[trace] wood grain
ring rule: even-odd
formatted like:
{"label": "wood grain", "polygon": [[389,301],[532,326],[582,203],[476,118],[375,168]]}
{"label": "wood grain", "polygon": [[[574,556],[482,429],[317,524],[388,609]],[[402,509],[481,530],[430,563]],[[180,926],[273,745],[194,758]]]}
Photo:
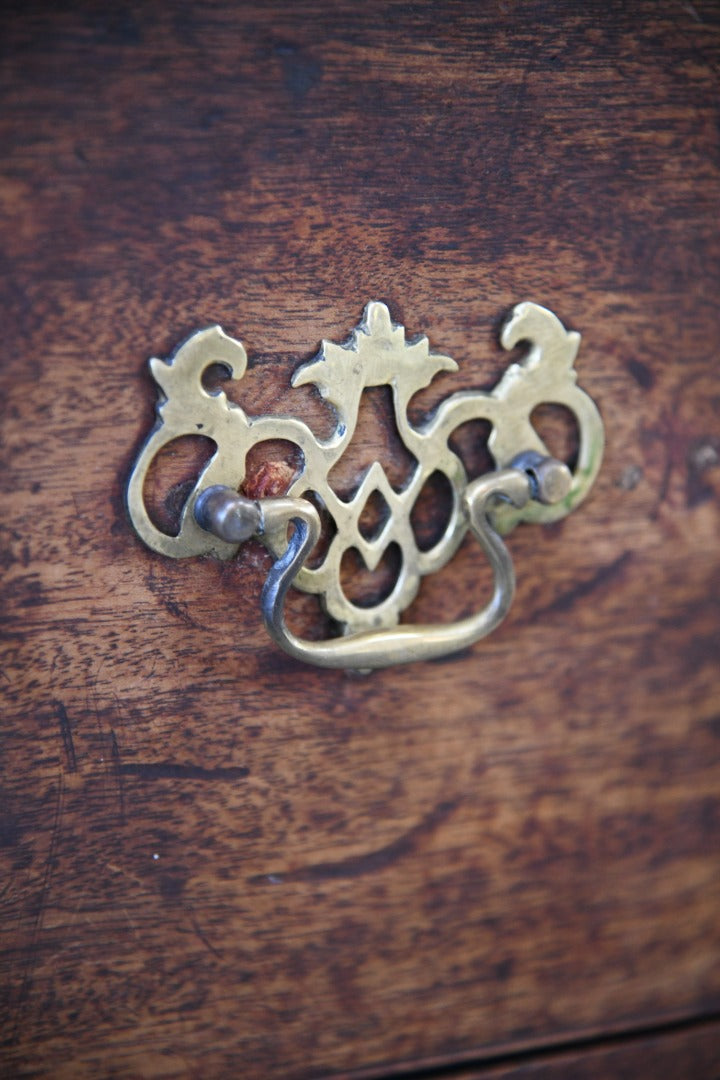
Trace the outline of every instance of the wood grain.
{"label": "wood grain", "polygon": [[[3,1068],[6,1075],[64,1078],[385,1075],[401,1063],[449,1063],[714,1015],[720,1011],[720,412],[718,10],[716,3],[422,3],[149,3],[24,3],[5,16],[0,73],[3,465],[2,953]],[[322,411],[310,390],[289,390],[291,372],[326,338],[342,341],[369,299],[384,299],[397,319],[460,361],[460,372],[437,379],[423,406],[456,388],[492,385],[508,360],[496,344],[499,321],[516,300],[542,302],[584,335],[577,370],[606,417],[607,460],[590,501],[560,526],[518,529],[510,541],[520,584],[511,617],[493,637],[455,660],[355,677],[303,668],[272,648],[261,626],[257,600],[269,559],[257,548],[235,563],[163,561],[136,540],[123,509],[123,485],[153,415],[154,393],[144,362],[214,321],[243,340],[252,362],[242,389],[249,412]],[[427,581],[410,617],[450,620],[468,609],[486,577],[470,544],[438,578]],[[308,630],[325,631],[313,597],[299,598],[294,615]]]}
{"label": "wood grain", "polygon": [[[717,1077],[720,1063],[720,1034],[716,1024],[698,1024],[684,1030],[675,1029],[661,1033],[616,1040],[608,1039],[599,1045],[578,1047],[563,1051],[537,1052],[526,1057],[475,1069],[453,1069],[452,1076],[458,1080],[611,1080],[633,1080],[638,1077],[652,1077],[658,1080],[686,1080],[690,1077]],[[442,1080],[443,1072],[434,1073],[436,1080]],[[424,1077],[417,1080],[431,1080],[431,1074]]]}

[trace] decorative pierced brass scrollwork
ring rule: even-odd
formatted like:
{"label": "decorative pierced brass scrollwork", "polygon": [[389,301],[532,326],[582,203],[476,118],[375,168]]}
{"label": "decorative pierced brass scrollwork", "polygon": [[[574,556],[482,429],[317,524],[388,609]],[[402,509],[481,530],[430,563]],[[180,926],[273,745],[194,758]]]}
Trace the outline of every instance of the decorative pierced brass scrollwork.
{"label": "decorative pierced brass scrollwork", "polygon": [[[582,501],[596,477],[603,451],[603,425],[593,400],[577,386],[574,362],[581,337],[566,330],[553,313],[530,302],[516,305],[502,331],[501,344],[508,350],[523,340],[530,344],[524,361],[511,364],[491,393],[469,390],[450,395],[424,424],[415,427],[408,418],[409,400],[441,371],[458,369],[451,357],[431,352],[426,336],[409,341],[384,304],[372,302],[346,345],[323,341],[318,357],[295,372],[293,386],[312,382],[335,411],[337,423],[329,439],[319,439],[301,419],[266,415],[251,418],[221,391],[207,391],[202,376],[211,364],[223,364],[238,382],[248,363],[243,346],[216,326],[195,333],[168,361],[150,360],[151,371],[161,390],[157,424],[143,447],[129,481],[127,496],[131,519],[140,537],[155,551],[175,558],[208,554],[230,559],[249,536],[258,535],[277,559],[263,591],[262,610],[270,634],[290,654],[322,666],[368,669],[437,656],[468,646],[491,631],[503,618],[513,597],[514,577],[509,554],[500,536],[521,521],[550,522],[565,516]],[[422,576],[439,570],[450,560],[470,527],[494,569],[494,597],[477,615],[448,625],[399,625],[400,616],[416,596]],[[391,386],[395,421],[401,440],[417,462],[407,484],[400,492],[391,485],[380,461],[370,465],[349,502],[337,495],[328,478],[355,435],[362,394],[368,387]],[[143,496],[148,469],[159,451],[178,436],[200,432],[214,440],[217,448],[185,503],[177,536],[166,535],[151,521]],[[237,494],[245,477],[246,457],[254,445],[272,439],[288,440],[301,450],[305,464],[284,497],[253,501]],[[346,549],[356,548],[372,571],[392,542],[400,547],[401,567],[392,592],[373,607],[358,607],[344,594],[339,568]],[[342,626],[342,636],[321,642],[303,642],[286,627],[282,606],[290,584],[319,596],[328,614]],[[564,405],[575,415],[579,433],[578,459],[573,472],[552,458],[530,420],[533,410],[545,401]],[[429,551],[419,549],[411,522],[411,512],[426,481],[436,471],[448,478],[453,503],[444,533]],[[488,445],[498,470],[470,483],[461,459],[450,449],[449,439],[460,425],[479,418],[492,424]],[[322,562],[312,568],[305,563],[320,534],[319,517],[309,495],[325,506],[337,529]],[[377,491],[389,507],[389,517],[377,536],[367,539],[358,527],[364,507]],[[288,540],[289,522],[296,526]]]}

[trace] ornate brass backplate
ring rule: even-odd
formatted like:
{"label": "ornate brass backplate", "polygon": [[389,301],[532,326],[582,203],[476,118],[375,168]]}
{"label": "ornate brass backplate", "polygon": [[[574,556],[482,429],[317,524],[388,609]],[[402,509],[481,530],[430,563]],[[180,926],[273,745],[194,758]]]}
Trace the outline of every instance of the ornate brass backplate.
{"label": "ornate brass backplate", "polygon": [[[511,364],[491,393],[471,389],[448,396],[424,424],[415,427],[407,417],[410,399],[440,372],[458,369],[451,357],[431,352],[426,336],[407,341],[403,327],[393,323],[385,303],[372,302],[346,344],[323,341],[318,357],[295,372],[293,386],[312,382],[337,414],[336,428],[327,440],[319,439],[304,421],[290,416],[249,416],[221,390],[207,391],[202,376],[211,364],[223,364],[236,382],[242,379],[247,361],[244,347],[216,326],[195,333],[168,361],[150,360],[151,372],[161,391],[157,423],[143,447],[128,483],[128,509],[138,535],[155,551],[175,558],[211,554],[221,558],[234,557],[241,541],[253,534],[261,537],[277,559],[264,591],[263,610],[270,634],[291,654],[325,666],[373,668],[384,664],[441,655],[479,639],[498,623],[509,606],[514,581],[507,551],[499,536],[521,521],[548,522],[564,517],[582,501],[595,479],[603,453],[603,424],[593,400],[576,385],[574,362],[581,337],[566,330],[553,313],[528,301],[516,306],[502,329],[501,342],[506,350],[525,340],[530,347],[522,363]],[[398,625],[402,613],[415,598],[422,576],[439,570],[451,559],[468,529],[472,528],[495,570],[495,595],[485,609],[469,619],[443,627]],[[391,485],[379,460],[360,477],[354,496],[347,502],[335,492],[328,478],[354,437],[363,392],[369,387],[391,386],[395,421],[400,438],[417,463],[407,484],[400,492]],[[156,453],[179,436],[202,433],[218,447],[185,503],[177,536],[164,534],[150,519],[144,499],[145,478]],[[245,478],[246,458],[253,445],[272,439],[288,440],[301,450],[304,465],[284,498],[252,502],[237,494]],[[340,563],[347,548],[356,548],[372,571],[392,542],[400,546],[401,568],[391,594],[370,608],[350,602],[341,587]],[[319,595],[326,610],[340,625],[344,636],[324,642],[300,642],[285,625],[281,606],[289,584]],[[573,474],[552,458],[531,422],[532,411],[545,401],[564,405],[575,415],[579,432],[579,452]],[[429,476],[439,471],[449,480],[453,504],[444,534],[428,552],[419,548],[411,523],[411,512]],[[479,418],[492,424],[488,445],[498,471],[469,484],[463,464],[447,442],[460,425]],[[319,534],[319,524],[310,494],[326,508],[337,529],[320,566],[303,565]],[[380,492],[390,511],[380,534],[367,540],[358,526],[364,507],[373,493]],[[288,522],[297,523],[289,541]]]}

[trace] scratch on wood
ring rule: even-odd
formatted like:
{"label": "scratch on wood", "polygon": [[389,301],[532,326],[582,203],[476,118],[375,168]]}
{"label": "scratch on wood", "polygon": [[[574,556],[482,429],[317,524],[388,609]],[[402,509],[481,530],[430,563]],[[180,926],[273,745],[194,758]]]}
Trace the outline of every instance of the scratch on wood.
{"label": "scratch on wood", "polygon": [[121,825],[126,822],[125,813],[124,780],[119,745],[114,730],[110,730],[111,744],[111,759],[114,771],[117,779],[120,817]]}
{"label": "scratch on wood", "polygon": [[55,708],[66,758],[68,771],[73,772],[77,772],[77,760],[70,721],[64,703],[58,700],[55,703]]}
{"label": "scratch on wood", "polygon": [[693,20],[699,24],[702,24],[702,19],[698,13],[696,7],[691,3],[684,3],[680,6],[693,18]]}
{"label": "scratch on wood", "polygon": [[439,803],[416,825],[386,846],[370,852],[337,861],[322,862],[285,873],[277,872],[253,876],[249,879],[251,884],[273,884],[304,881],[319,881],[338,878],[355,877],[385,869],[400,859],[415,852],[422,839],[433,833],[456,809],[461,800],[455,799]]}
{"label": "scratch on wood", "polygon": [[38,944],[50,889],[51,879],[55,865],[63,812],[64,787],[63,774],[59,773],[54,816],[48,851],[43,869],[42,880],[38,896],[37,908],[33,922],[30,945],[26,952],[26,963],[16,1005],[13,1032],[9,1041],[14,1044],[18,1039],[18,1032],[24,1004],[28,998],[32,984],[32,973],[38,958]]}
{"label": "scratch on wood", "polygon": [[222,959],[222,954],[214,947],[200,927],[194,915],[190,913],[190,920],[197,936],[199,939],[212,954],[218,959]]}
{"label": "scratch on wood", "polygon": [[570,589],[560,595],[549,604],[533,613],[533,621],[552,613],[569,611],[576,601],[612,581],[621,575],[626,566],[632,561],[633,553],[628,550],[612,562],[601,567],[589,578],[579,582]]}
{"label": "scratch on wood", "polygon": [[184,622],[188,626],[197,629],[201,629],[197,622],[191,617],[187,609],[186,605],[166,597],[162,597],[162,602],[168,613]]}
{"label": "scratch on wood", "polygon": [[213,780],[224,781],[241,779],[249,775],[249,768],[241,766],[206,768],[191,764],[182,764],[171,762],[151,762],[149,763],[119,763],[117,767],[121,776],[132,775],[151,780],[164,779]]}

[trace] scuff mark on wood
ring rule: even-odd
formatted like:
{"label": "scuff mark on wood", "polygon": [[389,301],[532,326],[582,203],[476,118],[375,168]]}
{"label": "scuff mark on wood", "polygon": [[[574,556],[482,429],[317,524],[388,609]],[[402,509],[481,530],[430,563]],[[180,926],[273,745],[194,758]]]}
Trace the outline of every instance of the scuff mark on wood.
{"label": "scuff mark on wood", "polygon": [[17,1041],[19,1028],[24,1006],[30,994],[32,986],[32,976],[33,970],[39,959],[38,947],[44,915],[47,905],[52,876],[56,865],[56,855],[62,823],[64,796],[64,784],[62,771],[58,778],[54,816],[51,835],[42,875],[42,880],[38,894],[37,905],[32,928],[30,945],[25,951],[25,967],[16,1005],[13,1031],[10,1040],[11,1045]]}
{"label": "scuff mark on wood", "polygon": [[125,810],[124,783],[120,753],[118,742],[114,730],[111,730],[110,734],[111,740],[111,760],[117,781],[120,819],[121,824],[125,824]]}
{"label": "scuff mark on wood", "polygon": [[210,780],[225,781],[246,778],[249,774],[249,769],[242,766],[219,767],[207,768],[192,764],[184,764],[167,762],[127,763],[118,763],[118,771],[121,776],[137,776],[149,780],[165,779]]}
{"label": "scuff mark on wood", "polygon": [[612,582],[620,576],[633,559],[633,553],[627,550],[614,561],[599,568],[591,577],[581,581],[571,588],[557,597],[549,604],[533,613],[533,621],[552,613],[565,612],[571,609],[576,601]]}
{"label": "scuff mark on wood", "polygon": [[205,947],[218,959],[222,959],[222,954],[210,941],[199,925],[194,915],[190,913],[190,920],[196,935]]}
{"label": "scuff mark on wood", "polygon": [[77,760],[71,725],[66,708],[62,701],[57,700],[55,703],[55,708],[66,758],[67,768],[69,772],[77,772]]}
{"label": "scuff mark on wood", "polygon": [[455,811],[461,800],[455,799],[441,802],[436,806],[416,825],[389,844],[376,850],[336,861],[322,862],[287,872],[275,872],[254,876],[249,879],[251,884],[275,884],[304,881],[318,881],[349,877],[355,877],[383,870],[416,851],[422,840],[430,835]]}

